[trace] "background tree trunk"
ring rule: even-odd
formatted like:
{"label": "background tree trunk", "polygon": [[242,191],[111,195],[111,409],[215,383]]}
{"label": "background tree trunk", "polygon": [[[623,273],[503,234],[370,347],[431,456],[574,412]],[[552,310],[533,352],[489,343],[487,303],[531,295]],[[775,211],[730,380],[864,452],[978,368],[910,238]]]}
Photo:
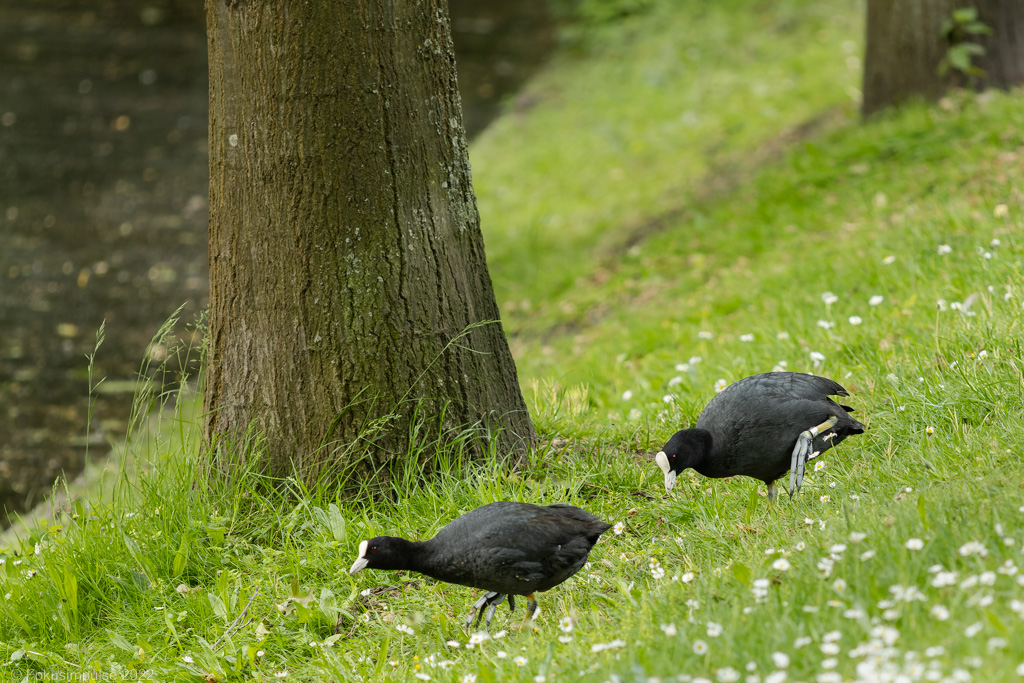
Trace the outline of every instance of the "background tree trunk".
{"label": "background tree trunk", "polygon": [[364,452],[375,468],[407,452],[414,409],[451,430],[475,424],[502,429],[497,452],[505,456],[535,438],[502,327],[486,265],[463,127],[447,8],[443,0],[350,0],[345,2],[207,0],[210,69],[210,337],[205,386],[206,434],[212,443],[225,437],[238,444],[251,426],[264,437],[270,472],[287,475],[293,462],[304,478],[347,469]]}
{"label": "background tree trunk", "polygon": [[[868,0],[862,112],[865,116],[914,96],[937,100],[949,87],[997,88],[1007,89],[1024,81],[1024,2],[1016,0]],[[985,73],[977,77],[971,77],[953,68],[941,76],[938,69],[951,44],[943,32],[943,23],[953,15],[954,10],[974,6],[979,21],[992,29],[991,35],[976,35],[966,38],[984,47],[986,53],[972,57],[971,64]]]}

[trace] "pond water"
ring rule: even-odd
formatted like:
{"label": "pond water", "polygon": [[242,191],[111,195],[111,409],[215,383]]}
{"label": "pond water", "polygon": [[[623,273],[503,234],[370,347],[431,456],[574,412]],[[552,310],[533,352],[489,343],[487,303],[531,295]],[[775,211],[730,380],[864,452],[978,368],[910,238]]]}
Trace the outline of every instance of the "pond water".
{"label": "pond water", "polygon": [[[203,3],[181,0],[80,0],[42,3],[37,0],[6,0],[0,7],[0,299],[0,527],[8,525],[4,511],[20,512],[43,500],[60,474],[73,478],[83,469],[86,457],[103,457],[124,434],[140,367],[147,356],[176,373],[186,364],[170,345],[148,350],[150,340],[167,318],[182,306],[176,340],[197,350],[201,341],[192,324],[207,304],[207,68]],[[499,103],[539,66],[554,42],[554,27],[545,0],[499,3],[482,0],[451,0],[450,5],[467,132],[478,133],[499,111]],[[106,338],[95,354],[93,385],[100,379],[90,420],[89,361],[102,322]]]}

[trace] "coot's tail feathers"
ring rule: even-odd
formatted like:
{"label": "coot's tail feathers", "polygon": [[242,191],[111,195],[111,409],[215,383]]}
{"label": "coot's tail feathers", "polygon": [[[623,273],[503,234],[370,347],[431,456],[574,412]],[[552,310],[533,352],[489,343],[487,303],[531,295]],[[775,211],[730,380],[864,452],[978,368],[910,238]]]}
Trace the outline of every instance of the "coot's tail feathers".
{"label": "coot's tail feathers", "polygon": [[826,377],[797,373],[793,373],[793,379],[795,383],[802,383],[827,396],[848,396],[849,392],[841,385],[835,381]]}
{"label": "coot's tail feathers", "polygon": [[586,538],[590,541],[591,545],[596,544],[602,534],[613,526],[605,522],[599,517],[577,507],[564,503],[556,503],[546,507],[565,517],[584,523],[587,527],[583,532]]}
{"label": "coot's tail feathers", "polygon": [[839,416],[840,420],[836,430],[840,432],[844,438],[849,435],[858,434],[863,434],[866,429],[865,425],[861,423],[850,415],[849,416],[850,409],[845,406],[839,406],[848,412],[846,415]]}
{"label": "coot's tail feathers", "polygon": [[738,388],[732,391],[738,391],[749,396],[782,396],[790,398],[801,398],[816,400],[829,396],[848,396],[849,392],[840,384],[829,378],[797,372],[770,372],[747,377],[732,385]]}
{"label": "coot's tail feathers", "polygon": [[580,521],[587,522],[603,522],[600,518],[580,508],[564,503],[555,503],[546,507],[561,515],[567,517]]}

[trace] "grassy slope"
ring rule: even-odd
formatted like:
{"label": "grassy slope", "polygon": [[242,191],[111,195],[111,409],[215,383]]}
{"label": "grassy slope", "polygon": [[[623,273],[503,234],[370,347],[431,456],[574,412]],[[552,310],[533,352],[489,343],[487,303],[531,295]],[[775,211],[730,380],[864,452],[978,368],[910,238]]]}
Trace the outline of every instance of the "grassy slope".
{"label": "grassy slope", "polygon": [[[841,121],[852,75],[824,58],[856,38],[856,9],[840,3],[791,4],[787,22],[759,12],[744,20],[787,28],[773,45],[770,31],[755,32],[749,62],[725,49],[695,74],[673,62],[692,38],[706,51],[729,42],[726,15],[679,13],[635,19],[602,62],[565,60],[535,85],[531,111],[511,114],[473,150],[491,263],[515,339],[519,367],[540,429],[569,440],[536,453],[517,475],[466,466],[453,446],[448,472],[422,485],[414,471],[395,484],[394,497],[355,505],[314,490],[302,502],[271,492],[251,474],[234,486],[205,482],[189,458],[165,457],[129,491],[56,531],[42,530],[0,569],[0,672],[153,670],[152,680],[272,678],[285,670],[290,680],[414,680],[417,673],[439,680],[607,680],[611,676],[730,680],[788,672],[788,680],[881,679],[880,672],[904,672],[913,680],[1010,680],[1022,658],[1014,645],[1024,607],[1019,565],[1024,538],[1020,316],[1024,290],[1019,229],[1024,203],[1018,188],[1024,145],[1020,95],[951,99],[945,108],[916,108],[863,126]],[[370,570],[350,580],[345,574],[359,539],[378,534],[428,535],[459,512],[499,499],[574,502],[625,526],[594,549],[590,568],[546,595],[534,630],[510,632],[469,649],[457,622],[474,599],[470,590]],[[822,372],[844,382],[870,431],[832,452],[798,498],[768,507],[749,482],[682,479],[673,498],[662,497],[660,472],[635,457],[694,419],[719,378],[730,381],[785,361],[790,369]],[[696,138],[678,127],[679,115],[711,96],[671,101],[720,66],[740,92],[796,63],[828,73],[798,97],[779,97],[773,122],[750,102],[726,100],[700,111],[709,128]],[[762,158],[784,130],[839,107],[839,122],[756,171],[738,162]],[[614,250],[644,225],[658,229],[623,254]],[[660,88],[631,76],[651,71],[676,74]],[[717,188],[701,173],[726,168],[736,181]],[[727,109],[745,125],[734,137],[719,117]],[[563,614],[576,623],[571,635],[557,629]],[[618,87],[638,89],[629,97],[608,94]],[[516,623],[502,608],[495,624]]]}
{"label": "grassy slope", "polygon": [[768,3],[731,0],[679,8],[662,2],[651,13],[590,35],[584,62],[566,55],[515,99],[510,113],[487,130],[473,148],[474,177],[492,274],[507,323],[516,331],[573,320],[559,303],[581,277],[593,276],[594,265],[619,263],[622,249],[652,222],[690,206],[695,198],[742,177],[786,134],[852,108],[850,94],[858,80],[859,7],[849,1]]}

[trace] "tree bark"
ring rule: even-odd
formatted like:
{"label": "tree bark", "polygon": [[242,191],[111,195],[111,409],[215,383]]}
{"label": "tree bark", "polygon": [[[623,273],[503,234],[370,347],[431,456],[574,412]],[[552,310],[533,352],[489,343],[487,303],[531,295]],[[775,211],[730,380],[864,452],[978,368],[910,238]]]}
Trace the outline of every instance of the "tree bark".
{"label": "tree bark", "polygon": [[[937,99],[951,87],[992,88],[1007,89],[1024,81],[1024,3],[1015,0],[868,0],[862,112],[865,116],[915,96],[930,100]],[[981,45],[985,52],[972,58],[971,65],[981,71],[972,77],[954,68],[940,75],[939,66],[951,46],[964,39]],[[977,19],[991,29],[992,34],[948,37],[943,31],[943,23],[952,17],[954,10],[973,6],[977,11]]]}
{"label": "tree bark", "polygon": [[388,464],[410,452],[413,422],[419,418],[437,420],[444,431],[478,425],[496,437],[499,457],[517,451],[534,438],[487,271],[463,127],[447,8],[444,0],[348,0],[343,2],[283,0],[207,0],[210,69],[210,311],[205,393],[206,431],[217,458],[259,432],[270,473],[287,475],[293,466],[302,477],[387,471]]}

